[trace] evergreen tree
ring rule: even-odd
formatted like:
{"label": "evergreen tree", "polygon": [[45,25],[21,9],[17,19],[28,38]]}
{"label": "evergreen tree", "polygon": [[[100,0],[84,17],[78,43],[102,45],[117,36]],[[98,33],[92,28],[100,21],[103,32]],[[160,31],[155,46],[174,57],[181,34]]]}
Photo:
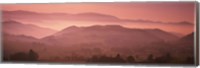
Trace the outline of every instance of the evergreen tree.
{"label": "evergreen tree", "polygon": [[132,56],[128,56],[127,58],[127,62],[130,63],[131,63],[135,62],[135,58]]}
{"label": "evergreen tree", "polygon": [[31,49],[29,51],[29,60],[32,61],[36,61],[38,58],[39,57],[38,54]]}
{"label": "evergreen tree", "polygon": [[122,63],[120,62],[125,62],[120,55],[121,54],[117,54],[115,58],[114,57],[115,61],[115,62],[119,63],[118,62]]}

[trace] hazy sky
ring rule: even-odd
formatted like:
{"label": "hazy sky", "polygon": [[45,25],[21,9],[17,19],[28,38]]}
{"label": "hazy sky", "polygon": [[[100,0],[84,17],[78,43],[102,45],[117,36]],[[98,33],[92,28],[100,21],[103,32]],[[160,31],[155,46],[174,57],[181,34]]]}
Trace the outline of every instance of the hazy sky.
{"label": "hazy sky", "polygon": [[[137,3],[139,2],[135,3],[75,3],[55,4],[8,4],[4,4],[2,7],[3,10],[10,11],[21,10],[37,12],[42,13],[62,13],[75,14],[92,12],[95,13],[105,14],[117,17],[120,19],[142,20],[148,20],[152,21],[157,22],[157,21],[165,23],[177,23],[181,22],[186,21],[193,24],[195,23],[196,12],[195,8],[196,8],[195,2],[167,2],[159,3],[161,2],[154,3],[156,2],[148,3],[143,2]],[[186,34],[190,33],[194,31],[194,26],[192,25],[185,25],[183,26],[179,25],[175,25],[169,26],[165,25],[149,24],[141,25],[142,23],[137,24],[131,23],[128,24],[120,23],[116,25],[120,25],[132,28],[157,28],[170,32],[174,32],[179,33]],[[76,22],[71,23],[73,22],[62,21],[60,22],[56,21],[49,20],[46,22],[33,22],[30,24],[34,24],[36,25],[53,29],[57,30],[61,30],[65,28],[73,25],[80,26],[100,25],[106,25],[109,23],[95,22],[84,22],[82,21]]]}
{"label": "hazy sky", "polygon": [[79,13],[90,12],[94,12],[98,13],[107,14],[111,15],[116,16],[123,19],[140,19],[156,21],[169,22],[174,22],[187,21],[193,23],[194,23],[195,8],[195,4],[194,2],[184,3],[176,2],[178,3],[87,3],[83,4],[77,3],[69,4],[71,3],[65,4],[19,4],[7,5],[3,5],[3,10],[7,10],[11,11],[16,10],[25,10],[37,12],[48,13],[56,13],[58,12],[75,14]]}

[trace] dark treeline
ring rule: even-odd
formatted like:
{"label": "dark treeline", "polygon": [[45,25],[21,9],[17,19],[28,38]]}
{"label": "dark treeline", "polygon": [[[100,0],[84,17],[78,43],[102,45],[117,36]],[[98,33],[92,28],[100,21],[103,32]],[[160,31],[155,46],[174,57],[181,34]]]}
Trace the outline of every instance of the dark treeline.
{"label": "dark treeline", "polygon": [[[64,58],[69,60],[61,60],[64,61],[69,62],[73,61],[77,60],[75,61],[87,61],[89,63],[125,63],[129,64],[134,63],[152,63],[161,64],[159,63],[164,64],[194,64],[194,58],[192,57],[188,57],[184,58],[184,61],[180,61],[178,57],[178,59],[174,57],[169,53],[167,53],[161,56],[157,57],[156,58],[153,54],[149,54],[145,60],[141,61],[137,61],[138,56],[137,59],[135,56],[131,55],[130,55],[126,57],[123,56],[123,57],[119,54],[114,55],[116,56],[110,56],[102,55],[98,56],[94,55],[90,58],[88,59],[81,59],[81,57],[75,56],[73,60],[70,61],[70,59],[71,58],[67,57]],[[20,52],[13,54],[8,57],[4,57],[3,61],[38,61],[39,56],[36,52],[31,49],[30,49],[28,53]],[[60,60],[57,58],[55,59],[53,60]],[[40,59],[39,61],[41,61]],[[76,57],[78,58],[75,58]]]}
{"label": "dark treeline", "polygon": [[4,57],[4,59],[2,60],[7,61],[37,61],[39,57],[39,56],[36,52],[31,49],[30,49],[28,53],[20,52],[13,54],[8,57]]}
{"label": "dark treeline", "polygon": [[[95,62],[108,63],[123,63],[127,62],[123,59],[122,58],[120,55],[121,54],[118,54],[114,57],[109,57],[104,55],[97,57],[99,56],[92,56],[92,58],[87,61],[89,62]],[[134,58],[132,56],[132,61],[134,61]],[[131,58],[130,57],[130,59],[131,59]]]}
{"label": "dark treeline", "polygon": [[136,61],[136,58],[133,56],[127,56],[126,58],[122,58],[120,54],[118,54],[114,57],[104,56],[106,55],[98,56],[93,55],[95,56],[93,56],[89,59],[88,60],[89,63],[129,63],[127,64],[134,63],[157,63],[155,64],[159,63],[163,64],[161,63],[168,64],[194,64],[194,59],[193,57],[189,57],[185,58],[185,59],[184,61],[180,61],[177,59],[173,57],[172,57],[170,53],[167,53],[159,57],[154,57],[153,54],[147,55],[149,56],[145,59],[147,60],[141,61]]}

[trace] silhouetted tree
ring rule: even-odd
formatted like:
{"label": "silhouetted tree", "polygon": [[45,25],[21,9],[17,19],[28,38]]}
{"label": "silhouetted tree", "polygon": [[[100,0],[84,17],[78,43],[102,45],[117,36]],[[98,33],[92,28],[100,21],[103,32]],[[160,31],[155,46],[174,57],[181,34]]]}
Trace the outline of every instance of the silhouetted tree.
{"label": "silhouetted tree", "polygon": [[38,58],[39,57],[38,54],[31,49],[29,51],[29,60],[32,61],[36,61]]}
{"label": "silhouetted tree", "polygon": [[169,62],[173,59],[172,58],[170,53],[168,53],[163,56],[156,58],[155,61],[159,63],[171,63]]}
{"label": "silhouetted tree", "polygon": [[121,63],[125,62],[125,60],[121,58],[122,57],[118,54],[117,53],[116,57],[109,57],[105,55],[99,56],[100,57],[94,56],[91,57],[93,58],[88,59],[88,62],[92,62],[105,63]]}
{"label": "silhouetted tree", "polygon": [[120,54],[118,54],[117,53],[116,58],[121,58]]}
{"label": "silhouetted tree", "polygon": [[97,60],[101,62],[107,62],[105,63],[109,62],[113,62],[113,58],[111,57],[109,57],[105,55],[101,56],[99,56],[101,57]]}
{"label": "silhouetted tree", "polygon": [[166,59],[169,60],[172,58],[170,53],[167,53],[166,55]]}
{"label": "silhouetted tree", "polygon": [[148,63],[149,62],[153,62],[154,58],[153,60],[153,55],[151,53],[147,58]]}
{"label": "silhouetted tree", "polygon": [[115,58],[114,57],[115,61],[116,62],[121,63],[126,61],[124,60],[123,60],[121,56],[119,55],[121,54],[117,54]]}
{"label": "silhouetted tree", "polygon": [[14,61],[36,61],[38,58],[39,57],[38,54],[31,49],[28,54],[27,54],[23,52],[19,52],[12,55],[11,55],[9,60]]}
{"label": "silhouetted tree", "polygon": [[13,61],[28,61],[29,58],[28,58],[26,53],[20,52],[15,54],[14,54],[10,56],[10,60]]}
{"label": "silhouetted tree", "polygon": [[194,58],[192,57],[187,57],[185,62],[188,64],[194,64]]}
{"label": "silhouetted tree", "polygon": [[135,58],[132,56],[128,56],[126,60],[127,60],[128,63],[131,63],[135,62]]}

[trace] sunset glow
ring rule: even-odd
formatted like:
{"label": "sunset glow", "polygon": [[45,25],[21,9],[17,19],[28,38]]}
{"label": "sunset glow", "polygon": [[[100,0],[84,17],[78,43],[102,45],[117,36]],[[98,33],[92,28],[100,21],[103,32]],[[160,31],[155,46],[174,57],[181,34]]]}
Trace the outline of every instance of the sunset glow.
{"label": "sunset glow", "polygon": [[48,62],[71,63],[118,63],[130,64],[139,63],[152,64],[156,63],[169,64],[194,64],[194,39],[196,31],[195,27],[197,23],[196,20],[196,2],[133,2],[129,2],[127,3],[73,3],[51,4],[5,4],[1,5],[2,9],[2,23],[3,61],[25,61],[30,62],[34,61],[39,62]]}

